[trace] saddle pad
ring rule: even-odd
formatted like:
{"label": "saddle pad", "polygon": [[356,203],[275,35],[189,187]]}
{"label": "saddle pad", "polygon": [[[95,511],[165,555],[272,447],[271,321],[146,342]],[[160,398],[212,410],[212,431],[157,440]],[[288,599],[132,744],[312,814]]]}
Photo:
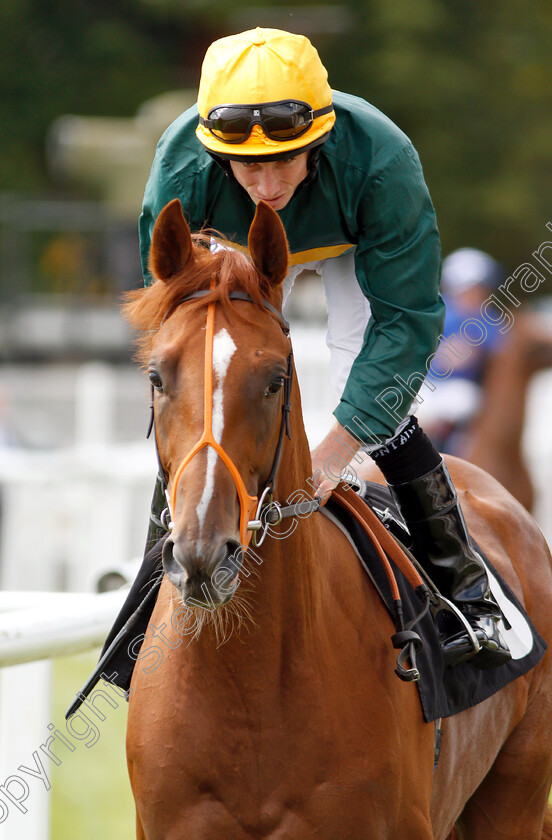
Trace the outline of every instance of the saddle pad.
{"label": "saddle pad", "polygon": [[[453,715],[483,701],[536,665],[544,655],[547,647],[513,592],[477,546],[478,551],[485,560],[492,592],[506,617],[498,626],[512,653],[513,660],[497,668],[482,670],[475,667],[468,661],[452,668],[444,666],[437,633],[431,614],[427,614],[412,629],[420,635],[424,647],[417,655],[417,665],[421,675],[417,685],[425,720],[429,722]],[[350,534],[378,591],[392,615],[392,601],[390,587],[381,562],[370,540],[357,520],[334,500],[330,498],[326,505],[330,512]],[[405,623],[410,622],[420,612],[421,604],[412,587],[389,557],[398,583],[404,610]],[[364,498],[366,502],[380,511],[387,507],[400,519],[388,490],[380,485],[368,483]]]}

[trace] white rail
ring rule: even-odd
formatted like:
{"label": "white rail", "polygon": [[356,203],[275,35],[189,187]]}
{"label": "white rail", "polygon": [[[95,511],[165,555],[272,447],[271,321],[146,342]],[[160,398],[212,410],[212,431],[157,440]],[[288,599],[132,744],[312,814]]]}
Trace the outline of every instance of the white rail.
{"label": "white rail", "polygon": [[31,784],[37,780],[25,770],[39,755],[43,757],[41,747],[54,725],[51,721],[51,666],[47,660],[60,655],[67,655],[92,649],[103,642],[127,593],[126,587],[116,591],[99,594],[11,591],[0,591],[0,840],[49,840],[50,774],[52,768],[45,758],[47,769],[42,780],[47,786]]}
{"label": "white rail", "polygon": [[96,594],[19,592],[0,592],[0,667],[15,665],[88,650],[100,645],[104,640],[123,601],[127,590],[123,588],[112,592]]}

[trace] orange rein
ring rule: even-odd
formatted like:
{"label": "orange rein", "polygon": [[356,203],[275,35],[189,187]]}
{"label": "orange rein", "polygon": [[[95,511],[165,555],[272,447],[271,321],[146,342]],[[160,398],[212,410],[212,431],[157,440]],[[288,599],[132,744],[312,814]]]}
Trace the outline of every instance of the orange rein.
{"label": "orange rein", "polygon": [[424,585],[424,581],[404,551],[371,508],[356,494],[345,493],[346,481],[333,490],[332,495],[342,507],[346,508],[359,522],[370,537],[386,573],[394,600],[400,599],[400,594],[394,573],[386,554],[388,554],[415,590],[419,587]]}
{"label": "orange rein", "polygon": [[204,425],[203,432],[199,440],[185,457],[177,469],[173,482],[170,495],[170,505],[171,515],[174,519],[178,483],[185,468],[202,448],[210,446],[215,450],[227,467],[235,483],[240,503],[240,540],[242,548],[246,549],[251,539],[251,532],[248,527],[249,522],[254,516],[258,500],[257,496],[249,496],[240,473],[231,459],[214,437],[212,429],[213,368],[213,352],[215,317],[215,302],[208,304],[207,308],[204,375],[205,379],[204,396]]}

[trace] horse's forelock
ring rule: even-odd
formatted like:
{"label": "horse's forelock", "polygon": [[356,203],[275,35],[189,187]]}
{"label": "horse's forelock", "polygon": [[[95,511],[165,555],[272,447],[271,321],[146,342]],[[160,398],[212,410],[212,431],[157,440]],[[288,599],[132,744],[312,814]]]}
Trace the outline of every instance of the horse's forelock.
{"label": "horse's forelock", "polygon": [[[138,359],[144,363],[155,334],[165,320],[170,317],[184,298],[196,291],[210,290],[214,278],[216,283],[211,293],[188,303],[192,310],[205,307],[210,303],[220,301],[227,312],[235,310],[229,293],[239,290],[247,293],[255,304],[262,308],[263,297],[270,297],[270,286],[254,269],[245,255],[233,248],[226,246],[213,251],[209,248],[212,242],[211,236],[204,234],[194,234],[192,238],[194,245],[194,257],[185,268],[168,281],[155,280],[153,285],[126,293],[123,312],[131,327],[141,332],[142,336],[138,338]],[[244,318],[236,312],[237,317]]]}

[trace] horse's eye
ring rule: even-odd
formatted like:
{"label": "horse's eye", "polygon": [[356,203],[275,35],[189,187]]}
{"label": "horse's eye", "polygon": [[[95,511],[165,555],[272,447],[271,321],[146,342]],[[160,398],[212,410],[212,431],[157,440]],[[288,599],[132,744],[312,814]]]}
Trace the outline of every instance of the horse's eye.
{"label": "horse's eye", "polygon": [[161,378],[159,374],[156,370],[150,369],[148,372],[149,381],[155,389],[161,392],[163,391],[163,384]]}
{"label": "horse's eye", "polygon": [[278,376],[265,388],[264,395],[266,397],[271,397],[277,395],[283,386],[285,378],[284,376]]}

